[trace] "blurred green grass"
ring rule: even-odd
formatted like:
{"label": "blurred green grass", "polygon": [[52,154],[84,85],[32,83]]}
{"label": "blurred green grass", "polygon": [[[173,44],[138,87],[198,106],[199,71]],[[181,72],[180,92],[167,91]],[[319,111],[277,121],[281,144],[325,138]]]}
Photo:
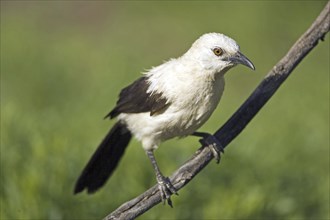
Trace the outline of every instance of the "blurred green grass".
{"label": "blurred green grass", "polygon": [[[224,123],[253,90],[266,74],[310,25],[325,5],[326,1],[219,1],[168,2],[68,1],[1,1],[1,214],[0,219],[100,219],[126,201],[141,193],[155,183],[153,171],[139,143],[133,141],[119,167],[106,186],[94,195],[72,195],[74,183],[88,159],[113,122],[102,121],[102,117],[113,107],[120,89],[138,77],[139,73],[170,58],[179,56],[202,34],[208,32],[222,32],[237,40],[242,50],[256,65],[256,73],[242,67],[233,68],[226,77],[226,89],[219,107],[208,122],[201,130],[212,132]],[[245,130],[228,148],[220,166],[211,164],[173,198],[175,209],[159,205],[139,218],[142,219],[329,219],[329,35],[302,62],[282,87]],[[197,139],[191,137],[164,143],[156,153],[161,169],[168,175],[184,162],[198,147]]]}

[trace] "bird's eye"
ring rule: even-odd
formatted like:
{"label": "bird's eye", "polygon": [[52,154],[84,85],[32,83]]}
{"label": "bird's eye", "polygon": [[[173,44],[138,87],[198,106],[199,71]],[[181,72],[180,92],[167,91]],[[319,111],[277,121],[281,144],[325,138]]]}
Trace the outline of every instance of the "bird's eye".
{"label": "bird's eye", "polygon": [[217,56],[219,56],[223,54],[223,50],[221,48],[217,47],[213,49],[213,53]]}

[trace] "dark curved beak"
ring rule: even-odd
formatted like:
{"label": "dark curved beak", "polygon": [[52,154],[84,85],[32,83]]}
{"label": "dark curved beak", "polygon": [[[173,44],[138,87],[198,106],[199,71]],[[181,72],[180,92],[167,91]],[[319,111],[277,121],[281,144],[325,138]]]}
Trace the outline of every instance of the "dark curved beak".
{"label": "dark curved beak", "polygon": [[255,67],[251,61],[244,55],[240,52],[238,52],[233,56],[228,58],[229,61],[235,64],[241,64],[250,68],[254,70],[255,70]]}

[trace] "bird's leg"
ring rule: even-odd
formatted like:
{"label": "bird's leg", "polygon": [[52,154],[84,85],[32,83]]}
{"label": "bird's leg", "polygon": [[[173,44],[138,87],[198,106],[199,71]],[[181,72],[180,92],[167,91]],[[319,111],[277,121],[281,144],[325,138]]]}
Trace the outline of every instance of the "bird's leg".
{"label": "bird's leg", "polygon": [[163,203],[165,204],[165,200],[167,200],[168,206],[169,204],[172,208],[172,202],[170,198],[171,195],[174,194],[178,195],[178,192],[177,194],[176,190],[170,181],[169,178],[165,177],[164,177],[159,168],[156,161],[153,150],[146,150],[146,152],[151,162],[154,169],[156,175],[156,179],[158,183],[159,189]]}
{"label": "bird's leg", "polygon": [[195,132],[191,135],[203,138],[198,141],[204,146],[205,146],[209,147],[216,161],[216,163],[220,163],[221,153],[224,153],[224,149],[218,139],[214,136],[208,133],[204,132]]}

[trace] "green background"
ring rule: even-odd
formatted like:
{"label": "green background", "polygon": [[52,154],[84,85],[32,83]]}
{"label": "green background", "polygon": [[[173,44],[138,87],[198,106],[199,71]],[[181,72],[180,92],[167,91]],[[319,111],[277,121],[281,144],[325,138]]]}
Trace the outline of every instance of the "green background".
{"label": "green background", "polygon": [[[221,32],[233,38],[240,44],[242,52],[254,62],[256,71],[240,66],[230,71],[226,76],[226,88],[219,107],[201,130],[212,132],[225,122],[254,89],[267,73],[311,24],[325,5],[327,1],[195,1],[169,2],[129,1],[1,1],[1,219],[101,219],[124,202],[138,195],[156,183],[151,165],[137,140],[132,142],[118,168],[106,185],[98,192],[90,196],[83,193],[76,196],[72,194],[75,181],[98,144],[114,122],[102,119],[114,105],[120,89],[139,77],[140,73],[171,58],[181,56],[199,36],[208,32]],[[329,34],[299,65],[280,89],[242,133],[228,147],[220,165],[216,165],[214,161],[173,198],[174,209],[159,204],[138,219],[329,219]],[[164,142],[156,152],[156,157],[164,174],[169,175],[194,153],[199,145],[195,137]]]}

